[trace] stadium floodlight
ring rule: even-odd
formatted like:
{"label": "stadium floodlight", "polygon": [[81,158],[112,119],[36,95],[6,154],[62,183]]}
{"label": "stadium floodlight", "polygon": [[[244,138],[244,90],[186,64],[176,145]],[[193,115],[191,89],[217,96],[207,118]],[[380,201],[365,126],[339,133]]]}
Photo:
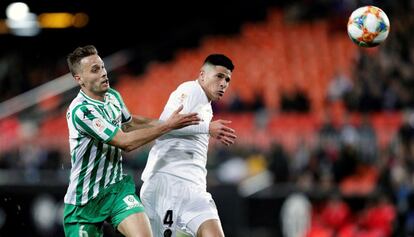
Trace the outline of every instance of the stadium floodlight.
{"label": "stadium floodlight", "polygon": [[9,28],[11,33],[18,36],[28,36],[28,37],[37,35],[40,31],[39,24],[37,20],[37,14],[31,13],[29,8],[26,3],[18,2],[14,2],[9,5],[6,9],[6,13],[7,17],[6,23]]}
{"label": "stadium floodlight", "polygon": [[24,20],[27,16],[28,13],[30,12],[29,9],[28,5],[22,2],[15,2],[10,4],[9,4],[6,9],[6,15],[8,19],[16,21]]}

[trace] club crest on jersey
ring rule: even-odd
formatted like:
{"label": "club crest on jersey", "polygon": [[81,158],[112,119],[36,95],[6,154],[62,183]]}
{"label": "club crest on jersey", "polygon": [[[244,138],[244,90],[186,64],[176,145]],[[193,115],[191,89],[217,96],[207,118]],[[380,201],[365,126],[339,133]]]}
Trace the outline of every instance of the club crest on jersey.
{"label": "club crest on jersey", "polygon": [[186,94],[182,93],[179,98],[179,103],[182,104],[183,104],[184,101],[187,96]]}
{"label": "club crest on jersey", "polygon": [[105,128],[104,123],[101,119],[97,118],[95,118],[94,120],[93,118],[92,124],[96,132],[97,131],[99,134],[103,132]]}
{"label": "club crest on jersey", "polygon": [[133,195],[129,195],[124,198],[123,199],[123,200],[127,206],[127,210],[133,208],[138,207],[142,207],[142,204],[139,202],[138,201]]}

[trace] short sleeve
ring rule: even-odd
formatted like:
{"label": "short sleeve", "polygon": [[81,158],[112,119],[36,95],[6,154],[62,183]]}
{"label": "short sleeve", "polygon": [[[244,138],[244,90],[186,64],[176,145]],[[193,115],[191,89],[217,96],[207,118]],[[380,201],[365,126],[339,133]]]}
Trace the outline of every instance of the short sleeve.
{"label": "short sleeve", "polygon": [[76,129],[81,132],[85,133],[94,138],[104,142],[108,142],[112,140],[119,128],[108,121],[104,118],[102,114],[100,114],[95,106],[91,105],[82,105],[75,110],[72,114],[72,121]]}

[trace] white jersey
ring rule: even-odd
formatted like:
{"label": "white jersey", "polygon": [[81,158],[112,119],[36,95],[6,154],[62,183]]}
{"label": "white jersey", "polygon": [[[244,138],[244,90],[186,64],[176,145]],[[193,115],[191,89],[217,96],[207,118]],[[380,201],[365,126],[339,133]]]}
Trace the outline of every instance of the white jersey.
{"label": "white jersey", "polygon": [[207,172],[206,168],[209,137],[209,125],[213,115],[211,104],[207,96],[199,83],[195,80],[182,83],[170,96],[168,101],[160,117],[160,121],[165,121],[181,105],[183,105],[183,113],[197,112],[202,121],[198,125],[194,125],[172,131],[164,135],[157,139],[149,154],[148,161],[141,177],[144,182],[157,173],[165,173],[179,177],[206,188],[206,178]]}
{"label": "white jersey", "polygon": [[71,164],[70,183],[63,201],[68,204],[79,205],[84,205],[99,194],[103,190],[111,184],[115,183],[123,179],[122,161],[121,150],[114,146],[108,144],[112,139],[120,128],[122,123],[129,122],[132,118],[127,109],[119,93],[113,89],[109,89],[104,98],[104,102],[92,99],[81,91],[76,98],[72,101],[67,112],[67,121],[69,132],[69,138],[71,157]]}

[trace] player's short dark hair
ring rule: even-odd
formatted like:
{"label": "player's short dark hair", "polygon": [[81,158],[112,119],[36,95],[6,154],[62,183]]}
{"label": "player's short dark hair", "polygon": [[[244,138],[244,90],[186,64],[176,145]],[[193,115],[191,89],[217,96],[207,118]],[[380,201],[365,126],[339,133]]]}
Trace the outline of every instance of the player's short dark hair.
{"label": "player's short dark hair", "polygon": [[75,76],[77,72],[78,74],[80,62],[82,59],[91,55],[95,55],[99,54],[95,46],[91,45],[89,45],[82,47],[78,47],[72,52],[68,54],[67,58],[67,62],[69,69],[73,76]]}
{"label": "player's short dark hair", "polygon": [[217,66],[222,66],[226,68],[231,71],[235,70],[234,69],[234,66],[231,59],[226,56],[223,54],[211,54],[207,56],[204,62],[204,64],[211,64]]}

